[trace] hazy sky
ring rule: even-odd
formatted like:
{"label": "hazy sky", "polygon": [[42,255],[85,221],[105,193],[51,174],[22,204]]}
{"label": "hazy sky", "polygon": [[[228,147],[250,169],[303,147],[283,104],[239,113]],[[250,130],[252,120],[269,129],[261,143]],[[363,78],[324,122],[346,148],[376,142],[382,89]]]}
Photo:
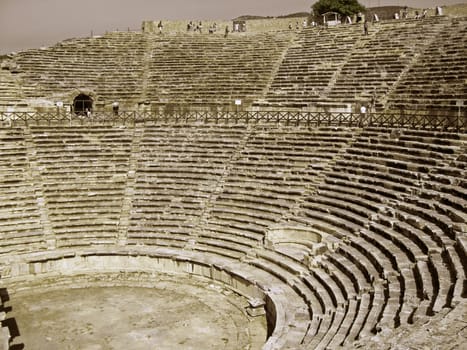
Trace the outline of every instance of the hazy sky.
{"label": "hazy sky", "polygon": [[[199,19],[230,19],[247,14],[255,15],[274,16],[304,11],[309,11],[315,0],[73,0],[0,0],[0,54],[43,46],[49,46],[66,38],[86,36],[90,35],[91,31],[95,34],[102,34],[106,31],[131,29],[140,30],[142,20]],[[392,4],[425,7],[461,3],[467,0],[359,0],[362,4],[369,7]]]}

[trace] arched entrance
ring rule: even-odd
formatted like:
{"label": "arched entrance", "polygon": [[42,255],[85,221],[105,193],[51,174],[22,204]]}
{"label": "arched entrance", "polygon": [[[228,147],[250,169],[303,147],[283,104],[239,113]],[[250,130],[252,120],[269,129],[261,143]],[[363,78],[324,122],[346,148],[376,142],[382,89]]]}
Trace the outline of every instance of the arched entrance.
{"label": "arched entrance", "polygon": [[84,94],[78,94],[80,95],[76,96],[73,102],[73,111],[77,114],[82,115],[86,114],[87,111],[92,111],[93,106],[93,102],[92,98],[88,95]]}

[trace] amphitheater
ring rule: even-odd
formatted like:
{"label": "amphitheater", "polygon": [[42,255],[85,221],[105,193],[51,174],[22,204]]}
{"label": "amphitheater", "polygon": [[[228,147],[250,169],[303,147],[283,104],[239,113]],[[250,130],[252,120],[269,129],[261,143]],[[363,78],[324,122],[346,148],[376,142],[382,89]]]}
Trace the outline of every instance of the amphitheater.
{"label": "amphitheater", "polygon": [[[154,31],[156,22],[145,22],[141,31],[112,32],[101,36],[69,39],[52,46],[2,56],[0,78],[0,349],[6,349],[369,349],[463,349],[467,341],[466,273],[467,269],[467,118],[465,104],[467,93],[467,17],[431,16],[422,20],[384,21],[370,25],[369,35],[363,35],[361,25],[288,29],[282,24],[271,31],[252,21],[246,33],[188,33],[183,30]],[[357,113],[361,105],[370,106],[366,114]]]}

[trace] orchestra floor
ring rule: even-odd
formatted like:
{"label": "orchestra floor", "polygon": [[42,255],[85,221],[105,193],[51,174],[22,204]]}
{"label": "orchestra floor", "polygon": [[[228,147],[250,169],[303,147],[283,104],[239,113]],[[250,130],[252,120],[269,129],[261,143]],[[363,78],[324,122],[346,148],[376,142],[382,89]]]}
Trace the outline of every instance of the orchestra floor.
{"label": "orchestra floor", "polygon": [[262,316],[251,318],[246,312],[247,300],[222,286],[211,282],[189,278],[180,279],[168,276],[163,276],[146,287],[118,286],[105,286],[110,283],[89,283],[85,285],[61,287],[61,281],[55,286],[49,280],[46,285],[16,291],[10,294],[11,315],[15,317],[20,335],[17,339],[29,350],[59,350],[69,349],[92,350],[129,349],[136,350],[159,349],[260,349],[266,338],[266,318]]}

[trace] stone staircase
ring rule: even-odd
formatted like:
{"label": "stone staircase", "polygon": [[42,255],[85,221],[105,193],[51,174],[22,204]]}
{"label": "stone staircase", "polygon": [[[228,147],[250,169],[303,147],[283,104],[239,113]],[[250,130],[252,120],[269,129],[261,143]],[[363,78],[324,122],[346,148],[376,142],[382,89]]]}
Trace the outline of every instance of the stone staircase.
{"label": "stone staircase", "polygon": [[142,128],[134,126],[132,138],[131,151],[129,162],[128,172],[126,176],[126,180],[125,191],[122,203],[121,213],[119,217],[118,232],[118,245],[126,245],[128,236],[128,227],[129,227],[133,201],[135,190],[136,174],[138,169],[138,165],[140,152],[140,145],[143,132]]}

